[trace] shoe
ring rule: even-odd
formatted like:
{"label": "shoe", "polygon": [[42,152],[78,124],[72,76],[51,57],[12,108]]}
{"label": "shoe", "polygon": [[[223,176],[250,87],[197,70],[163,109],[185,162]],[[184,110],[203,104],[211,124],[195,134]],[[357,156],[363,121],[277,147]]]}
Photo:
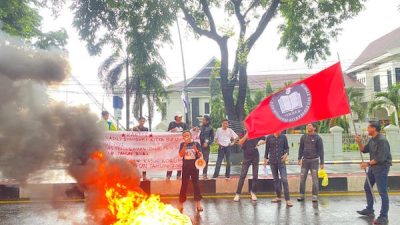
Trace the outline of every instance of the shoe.
{"label": "shoe", "polygon": [[177,180],[181,180],[181,176],[177,176]]}
{"label": "shoe", "polygon": [[384,225],[388,224],[388,218],[386,217],[381,217],[379,216],[373,223],[373,224],[378,225]]}
{"label": "shoe", "polygon": [[234,198],[234,201],[237,202],[240,200],[240,195],[238,194],[236,194]]}
{"label": "shoe", "polygon": [[183,205],[184,204],[180,203],[178,205],[178,207],[177,207],[181,214],[182,212],[183,214]]}
{"label": "shoe", "polygon": [[171,177],[172,176],[167,176],[166,179],[168,181],[170,181]]}
{"label": "shoe", "polygon": [[364,209],[360,211],[357,211],[357,213],[363,216],[373,216],[374,214],[374,210],[366,209]]}
{"label": "shoe", "polygon": [[286,202],[286,206],[289,207],[293,207],[293,203],[289,200],[287,201]]}
{"label": "shoe", "polygon": [[252,201],[257,201],[257,197],[255,193],[253,192],[249,193],[251,194],[251,197]]}
{"label": "shoe", "polygon": [[230,180],[232,178],[228,177],[225,177],[226,180]]}
{"label": "shoe", "polygon": [[303,195],[299,197],[298,196],[297,201],[301,202],[305,200],[305,199],[304,195]]}
{"label": "shoe", "polygon": [[277,197],[271,200],[273,201],[270,202],[275,203],[280,203],[281,201],[281,199]]}
{"label": "shoe", "polygon": [[318,196],[314,195],[312,197],[312,202],[318,202]]}
{"label": "shoe", "polygon": [[203,179],[206,180],[208,180],[208,176],[207,175],[203,175]]}

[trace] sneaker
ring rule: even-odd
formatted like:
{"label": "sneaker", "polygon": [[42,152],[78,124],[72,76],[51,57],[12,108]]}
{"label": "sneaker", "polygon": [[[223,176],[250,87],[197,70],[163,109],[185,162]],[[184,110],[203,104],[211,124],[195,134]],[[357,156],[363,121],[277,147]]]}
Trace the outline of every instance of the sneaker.
{"label": "sneaker", "polygon": [[255,193],[251,192],[250,195],[251,193],[251,197],[252,201],[257,201],[257,197]]}
{"label": "sneaker", "polygon": [[301,202],[305,200],[305,199],[304,195],[303,195],[299,197],[298,196],[297,201]]}
{"label": "sneaker", "polygon": [[379,216],[373,223],[373,224],[378,225],[384,225],[388,224],[388,219],[387,217],[383,217]]}
{"label": "sneaker", "polygon": [[225,177],[226,180],[230,180],[232,178],[228,177]]}
{"label": "sneaker", "polygon": [[293,207],[293,203],[289,200],[287,201],[286,202],[286,206],[289,207]]}
{"label": "sneaker", "polygon": [[166,179],[168,182],[171,178],[171,176],[167,176]]}
{"label": "sneaker", "polygon": [[238,194],[236,194],[234,198],[234,201],[237,202],[240,200],[240,195]]}
{"label": "sneaker", "polygon": [[360,211],[357,211],[357,213],[363,216],[373,216],[374,214],[374,210],[366,209],[364,209]]}
{"label": "sneaker", "polygon": [[271,200],[273,201],[270,202],[275,203],[280,203],[281,201],[281,199],[277,197]]}
{"label": "sneaker", "polygon": [[318,196],[314,195],[312,197],[312,202],[318,202]]}

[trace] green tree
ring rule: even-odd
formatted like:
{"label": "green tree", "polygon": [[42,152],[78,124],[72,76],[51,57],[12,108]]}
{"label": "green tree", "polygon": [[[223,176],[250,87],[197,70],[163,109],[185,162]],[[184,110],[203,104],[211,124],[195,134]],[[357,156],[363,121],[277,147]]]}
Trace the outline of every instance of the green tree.
{"label": "green tree", "polygon": [[42,49],[47,49],[54,46],[54,47],[63,48],[67,43],[68,36],[65,30],[61,29],[57,31],[51,31],[47,33],[41,31],[42,18],[39,14],[38,9],[41,8],[48,7],[43,0],[5,0],[0,2],[0,30],[1,30],[13,36],[23,37],[27,42],[33,42],[32,45]]}
{"label": "green tree", "polygon": [[[209,86],[210,86],[211,101],[210,102],[211,107],[211,111],[210,115],[212,119],[212,125],[215,129],[221,126],[222,120],[226,118],[225,110],[220,87],[220,83],[218,73],[220,72],[217,70],[213,70],[210,76]],[[218,68],[219,62],[217,62],[217,64],[216,68]]]}
{"label": "green tree", "polygon": [[[182,11],[188,24],[197,35],[209,38],[216,42],[220,49],[221,59],[220,75],[221,79],[221,89],[225,107],[225,111],[229,119],[242,121],[245,115],[245,103],[247,91],[247,59],[256,42],[273,19],[279,14],[283,21],[279,28],[281,35],[280,48],[286,48],[288,52],[288,57],[297,60],[297,54],[304,53],[304,60],[310,65],[320,59],[325,59],[330,53],[328,47],[331,38],[336,38],[340,30],[339,26],[343,21],[352,17],[362,10],[363,0],[349,0],[335,1],[331,0],[321,1],[307,0],[303,1],[293,0],[284,1],[278,0],[262,1],[256,0],[246,1],[236,0],[214,1],[201,0],[197,1],[191,0],[185,1],[179,0],[179,7]],[[239,24],[239,31],[236,35],[237,42],[235,48],[233,69],[229,73],[229,57],[228,40],[235,35],[232,23],[219,27],[212,12],[224,12],[228,15],[219,17],[225,19],[234,16]],[[234,101],[234,92],[236,84],[238,84],[238,99]]]}
{"label": "green tree", "polygon": [[80,37],[86,42],[90,54],[95,55],[99,54],[106,45],[115,46],[115,43],[122,42],[127,43],[126,51],[131,75],[126,81],[126,108],[127,128],[129,128],[130,91],[134,91],[134,95],[138,96],[133,105],[134,112],[141,111],[139,106],[143,104],[141,96],[149,90],[142,90],[142,87],[149,87],[145,85],[141,75],[145,69],[143,69],[143,65],[162,65],[158,52],[163,43],[170,42],[170,26],[175,20],[176,8],[173,0],[160,1],[156,0],[143,1],[115,1],[93,0],[73,0],[72,7],[74,14],[74,26],[78,29]]}
{"label": "green tree", "polygon": [[[397,121],[397,123],[399,123],[399,119],[400,119],[399,115],[400,105],[400,82],[395,85],[389,86],[386,92],[380,92],[375,94],[375,100],[373,100],[370,104],[370,113],[374,109],[385,107],[388,108],[393,107],[396,113]],[[395,124],[398,125],[400,125],[399,124]]]}
{"label": "green tree", "polygon": [[357,117],[359,121],[363,120],[366,118],[367,108],[362,102],[363,96],[364,98],[364,94],[362,91],[352,88],[351,88],[346,89],[346,90],[351,109],[352,112],[357,114]]}
{"label": "green tree", "polygon": [[273,92],[272,85],[270,81],[267,81],[266,84],[266,91],[265,89],[266,96],[268,96],[272,94]]}

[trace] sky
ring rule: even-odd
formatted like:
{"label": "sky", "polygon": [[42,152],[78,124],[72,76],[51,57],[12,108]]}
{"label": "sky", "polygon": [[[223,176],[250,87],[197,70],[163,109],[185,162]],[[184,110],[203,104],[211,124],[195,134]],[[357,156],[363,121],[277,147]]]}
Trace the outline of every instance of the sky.
{"label": "sky", "polygon": [[[400,2],[396,0],[368,0],[364,10],[355,17],[342,23],[343,30],[336,40],[331,40],[330,49],[332,55],[327,60],[316,65],[309,69],[300,56],[298,61],[294,62],[286,58],[286,51],[282,49],[278,50],[280,36],[277,30],[280,18],[272,20],[269,25],[255,45],[248,57],[248,74],[258,75],[263,74],[271,74],[305,72],[315,72],[337,62],[339,54],[344,70],[349,66],[369,43],[400,26],[400,11],[398,7]],[[112,94],[104,92],[97,78],[98,65],[110,54],[111,49],[105,49],[100,56],[90,56],[86,49],[85,42],[79,40],[78,32],[72,25],[73,16],[68,6],[64,8],[59,17],[54,18],[49,10],[41,10],[40,12],[43,17],[43,30],[48,31],[63,28],[67,30],[69,37],[67,48],[72,69],[72,76],[79,80],[100,104],[105,106],[112,113]],[[211,40],[205,37],[195,38],[187,27],[186,22],[182,19],[178,19],[182,35],[186,73],[188,78],[192,77],[206,63],[214,56],[219,58],[219,50],[217,45]],[[171,28],[173,44],[165,44],[161,50],[161,55],[165,62],[167,73],[170,79],[167,83],[173,83],[183,80],[183,76],[177,27],[175,23]],[[100,109],[94,104],[94,100],[86,96],[82,88],[70,79],[61,86],[50,88],[49,93],[52,98],[74,105],[79,104],[88,104],[94,112],[100,113]],[[233,48],[236,41],[234,39],[229,42],[230,54],[230,66],[233,62]],[[153,124],[157,124],[161,120],[158,114]],[[224,14],[216,12],[216,18],[222,18]],[[233,21],[236,18],[227,18]]]}

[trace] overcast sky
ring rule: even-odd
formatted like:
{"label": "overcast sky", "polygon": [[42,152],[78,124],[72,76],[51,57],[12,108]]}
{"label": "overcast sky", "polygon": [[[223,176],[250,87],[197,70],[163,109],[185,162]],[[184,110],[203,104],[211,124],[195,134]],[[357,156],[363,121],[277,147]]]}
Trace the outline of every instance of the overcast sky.
{"label": "overcast sky", "polygon": [[[345,21],[342,25],[343,30],[337,40],[332,40],[330,47],[332,54],[326,61],[314,66],[312,71],[316,71],[337,61],[337,53],[339,53],[344,69],[348,67],[369,43],[400,26],[400,13],[398,9],[399,1],[395,0],[369,0],[366,4],[366,8],[355,18]],[[112,113],[110,102],[111,96],[106,96],[97,79],[97,69],[101,63],[112,50],[106,48],[101,56],[93,57],[88,54],[84,42],[80,41],[77,31],[72,26],[72,14],[67,6],[64,10],[58,18],[54,19],[48,10],[42,10],[43,22],[43,29],[47,31],[62,28],[67,30],[69,37],[67,48],[72,68],[72,75],[78,78],[97,99],[101,103],[105,103]],[[272,21],[251,51],[248,60],[248,74],[272,74],[289,72],[293,73],[308,70],[300,57],[298,62],[287,61],[285,50],[277,50],[280,36],[277,31],[279,18]],[[213,56],[219,57],[219,48],[212,40],[203,37],[196,40],[186,27],[186,21],[180,20],[186,66],[187,76],[191,77]],[[165,45],[161,51],[161,55],[164,59],[168,75],[172,82],[183,80],[183,76],[176,24],[172,28],[172,39],[174,43]],[[69,81],[64,85],[50,92],[53,98],[66,101],[70,104],[89,104],[94,111],[99,112],[92,100],[86,97],[81,89],[73,81]],[[231,42],[233,47],[235,43],[233,39]],[[230,56],[234,55],[231,49]]]}

